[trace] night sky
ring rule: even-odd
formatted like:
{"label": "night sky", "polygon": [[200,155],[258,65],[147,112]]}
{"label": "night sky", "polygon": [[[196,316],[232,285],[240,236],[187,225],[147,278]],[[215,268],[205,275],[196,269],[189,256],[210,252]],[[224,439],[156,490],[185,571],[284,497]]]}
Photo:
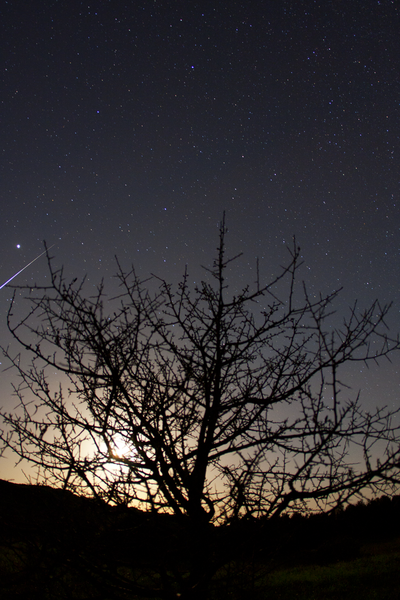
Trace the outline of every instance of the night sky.
{"label": "night sky", "polygon": [[[116,254],[127,270],[132,262],[142,277],[152,272],[176,283],[187,263],[192,282],[204,277],[198,265],[211,265],[218,241],[218,224],[225,209],[229,231],[228,251],[244,253],[229,277],[233,289],[254,282],[256,257],[260,257],[261,273],[266,279],[288,260],[287,248],[294,234],[305,258],[301,274],[312,294],[344,287],[338,306],[338,316],[357,299],[365,307],[377,297],[384,303],[395,302],[388,323],[393,330],[399,329],[400,179],[400,9],[397,1],[355,0],[212,2],[169,1],[31,2],[4,1],[0,17],[2,57],[0,210],[1,214],[1,284],[43,251],[43,239],[52,247],[55,265],[64,265],[68,279],[88,273],[87,293],[103,277],[112,289]],[[400,360],[396,358],[365,378],[366,368],[356,367],[354,387],[363,387],[366,403],[399,406]],[[17,285],[46,281],[46,261],[43,256],[14,280]],[[0,289],[0,331],[3,345],[8,342],[5,320],[11,289]],[[8,372],[2,374],[0,405],[13,407]]]}

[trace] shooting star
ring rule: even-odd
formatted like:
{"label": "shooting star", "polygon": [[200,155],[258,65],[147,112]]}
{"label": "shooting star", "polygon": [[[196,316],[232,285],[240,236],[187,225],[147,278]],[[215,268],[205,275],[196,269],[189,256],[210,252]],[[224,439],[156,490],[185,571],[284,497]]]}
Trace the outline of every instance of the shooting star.
{"label": "shooting star", "polygon": [[54,244],[44,251],[39,255],[20,270],[0,286],[0,290],[8,284],[16,277],[26,269],[47,252],[56,244]]}

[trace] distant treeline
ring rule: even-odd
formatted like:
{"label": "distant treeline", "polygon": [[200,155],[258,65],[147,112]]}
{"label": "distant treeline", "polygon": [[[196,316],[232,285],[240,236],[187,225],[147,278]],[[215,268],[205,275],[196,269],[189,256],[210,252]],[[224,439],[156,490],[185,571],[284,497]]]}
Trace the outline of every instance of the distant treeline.
{"label": "distant treeline", "polygon": [[367,502],[352,504],[328,513],[314,513],[307,515],[296,513],[290,516],[284,515],[276,519],[259,519],[251,523],[238,525],[238,530],[242,529],[243,537],[250,541],[250,530],[260,553],[279,562],[308,562],[325,563],[338,560],[348,560],[358,556],[362,545],[368,542],[383,542],[400,536],[400,494],[393,497],[384,496]]}

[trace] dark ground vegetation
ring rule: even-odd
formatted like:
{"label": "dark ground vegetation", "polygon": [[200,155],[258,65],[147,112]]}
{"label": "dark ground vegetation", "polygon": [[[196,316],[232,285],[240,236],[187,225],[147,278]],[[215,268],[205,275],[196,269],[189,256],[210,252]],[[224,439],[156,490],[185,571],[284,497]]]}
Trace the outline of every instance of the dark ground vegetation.
{"label": "dark ground vegetation", "polygon": [[[137,599],[133,584],[149,585],[149,597],[157,598],[150,590],[159,579],[161,591],[163,573],[175,570],[177,579],[185,577],[185,557],[191,542],[189,528],[173,516],[145,513],[131,508],[111,507],[94,500],[75,496],[70,492],[43,486],[19,485],[0,480],[0,590],[2,599],[61,599],[65,598],[90,599]],[[199,549],[229,558],[212,579],[210,599],[273,598],[364,598],[394,599],[400,597],[400,495],[391,499],[386,496],[366,504],[350,505],[345,510],[305,517],[298,515],[270,520],[244,520],[227,527],[214,527],[209,530],[207,549]]]}

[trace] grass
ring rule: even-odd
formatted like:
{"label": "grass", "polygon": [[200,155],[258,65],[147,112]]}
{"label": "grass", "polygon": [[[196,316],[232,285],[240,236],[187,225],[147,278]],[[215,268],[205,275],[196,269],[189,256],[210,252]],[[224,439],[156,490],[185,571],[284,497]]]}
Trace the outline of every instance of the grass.
{"label": "grass", "polygon": [[[351,560],[324,565],[313,564],[271,568],[263,561],[253,564],[244,562],[232,563],[218,573],[214,580],[210,597],[214,600],[245,600],[249,598],[259,600],[400,600],[400,539],[380,544],[370,544],[362,549],[362,557]],[[6,571],[10,574],[24,571],[24,558],[27,548],[22,544],[15,544],[12,549],[1,548],[0,556],[1,570]],[[42,589],[41,598],[61,598],[65,597],[53,582],[52,591]],[[86,597],[82,593],[85,586],[81,587],[77,582],[69,581],[70,591],[78,585],[71,597],[79,598]],[[68,572],[59,573],[59,583],[68,576]],[[93,596],[88,590],[87,599]],[[15,596],[7,594],[7,599]],[[124,575],[129,577],[129,570]]]}
{"label": "grass", "polygon": [[[256,600],[400,600],[400,540],[386,544],[363,548],[363,556],[349,561],[343,561],[327,565],[300,565],[289,568],[280,568],[268,571],[266,565],[261,564],[250,566],[231,565],[229,570],[223,577],[226,583],[214,597],[217,600],[222,597],[234,600],[240,600],[251,597]],[[232,578],[230,586],[226,578]],[[225,586],[225,595],[220,594]]]}
{"label": "grass", "polygon": [[400,554],[396,555],[359,559],[352,561],[329,566],[318,566],[306,567],[278,572],[270,575],[266,580],[268,591],[266,597],[272,600],[278,599],[283,600],[296,598],[300,600],[345,599],[382,600],[386,598],[400,598]]}

